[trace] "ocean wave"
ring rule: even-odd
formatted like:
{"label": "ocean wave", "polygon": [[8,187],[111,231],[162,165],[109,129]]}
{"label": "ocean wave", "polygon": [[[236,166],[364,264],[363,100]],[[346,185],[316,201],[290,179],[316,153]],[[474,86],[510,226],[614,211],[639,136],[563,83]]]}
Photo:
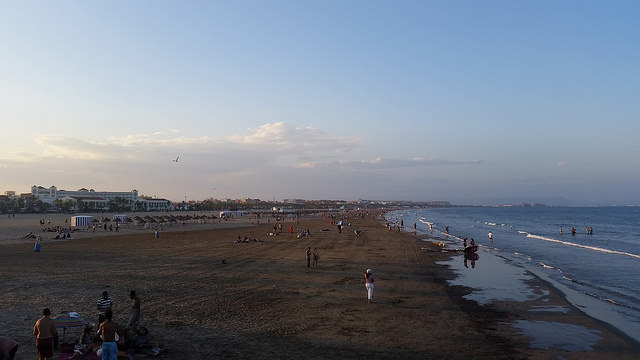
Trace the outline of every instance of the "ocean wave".
{"label": "ocean wave", "polygon": [[526,231],[518,230],[517,231],[518,233],[523,234],[529,235]]}
{"label": "ocean wave", "polygon": [[640,255],[621,251],[607,249],[599,247],[574,243],[555,239],[537,235],[527,234],[526,237],[531,238],[539,239],[540,240],[558,243],[565,245],[577,247],[595,251],[612,254],[622,255],[640,259]]}
{"label": "ocean wave", "polygon": [[550,269],[555,269],[555,267],[550,265],[548,265],[542,262],[539,262],[539,263],[543,268]]}

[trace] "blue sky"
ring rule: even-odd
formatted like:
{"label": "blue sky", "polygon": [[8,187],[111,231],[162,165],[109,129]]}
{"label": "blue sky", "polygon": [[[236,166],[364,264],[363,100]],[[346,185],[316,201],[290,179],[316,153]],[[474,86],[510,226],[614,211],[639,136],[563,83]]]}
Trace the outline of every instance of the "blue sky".
{"label": "blue sky", "polygon": [[521,201],[572,202],[583,204],[640,204],[640,46],[639,1],[209,1],[0,1],[0,14],[0,191],[28,192],[32,184],[74,190],[83,187],[109,191],[137,189],[143,194],[176,200],[230,197],[273,198],[411,200],[447,200],[457,203],[495,203]]}

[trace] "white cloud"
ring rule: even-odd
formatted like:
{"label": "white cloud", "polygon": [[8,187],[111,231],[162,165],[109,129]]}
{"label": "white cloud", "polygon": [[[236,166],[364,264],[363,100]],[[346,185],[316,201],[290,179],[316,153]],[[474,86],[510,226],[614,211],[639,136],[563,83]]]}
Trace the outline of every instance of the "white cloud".
{"label": "white cloud", "polygon": [[121,168],[127,164],[139,169],[156,164],[160,165],[181,156],[180,169],[196,168],[213,173],[225,173],[241,171],[247,168],[256,169],[272,166],[293,168],[299,163],[310,166],[319,161],[339,157],[362,143],[361,139],[337,136],[312,127],[300,128],[287,123],[279,122],[265,124],[247,134],[221,138],[216,138],[204,135],[197,137],[186,137],[173,130],[134,134],[118,137],[92,138],[82,139],[57,135],[39,135],[34,139],[35,144],[20,152],[5,153],[7,163],[41,163],[50,166],[55,163],[59,167],[77,166],[81,163],[84,168]]}
{"label": "white cloud", "polygon": [[475,160],[460,161],[440,159],[429,159],[416,157],[411,159],[387,159],[379,157],[371,160],[351,161],[317,162],[307,162],[299,163],[296,167],[306,168],[330,167],[337,168],[335,167],[358,169],[388,169],[414,167],[431,166],[471,165],[481,163],[481,161]]}
{"label": "white cloud", "polygon": [[[425,157],[387,158],[376,156],[379,149],[375,144],[367,144],[360,138],[329,133],[314,127],[297,127],[291,124],[280,122],[265,124],[244,134],[218,138],[206,135],[187,138],[176,131],[153,131],[119,137],[112,137],[79,139],[66,136],[44,135],[38,136],[28,152],[10,154],[7,159],[0,159],[2,163],[20,170],[10,179],[13,184],[56,186],[69,189],[88,187],[103,190],[139,189],[143,194],[178,199],[188,198],[201,199],[213,196],[286,197],[337,197],[344,198],[379,195],[393,183],[407,184],[417,177],[424,186],[425,172],[422,167],[466,165],[478,164],[477,160],[460,161]],[[371,159],[363,160],[355,158],[355,148],[367,146],[374,148]],[[367,185],[363,186],[361,177],[357,176],[360,171],[367,171]],[[180,155],[180,162],[171,161]],[[404,171],[389,171],[400,168]]]}
{"label": "white cloud", "polygon": [[240,135],[229,137],[230,140],[237,143],[247,145],[264,145],[272,147],[275,149],[285,149],[287,150],[296,149],[296,151],[304,152],[320,150],[326,150],[334,152],[348,151],[361,144],[363,140],[358,137],[342,137],[326,132],[314,127],[296,127],[291,124],[282,122],[264,124],[256,129],[250,135]]}

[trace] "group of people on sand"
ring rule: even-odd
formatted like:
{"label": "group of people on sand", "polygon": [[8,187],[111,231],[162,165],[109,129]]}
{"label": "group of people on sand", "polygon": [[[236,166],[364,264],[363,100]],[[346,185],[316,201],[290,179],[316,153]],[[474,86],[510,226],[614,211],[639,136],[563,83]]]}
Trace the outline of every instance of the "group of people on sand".
{"label": "group of people on sand", "polygon": [[391,231],[392,229],[392,228],[398,231],[400,231],[404,229],[404,222],[405,221],[396,219],[395,224],[393,225],[389,222],[386,223],[386,227],[387,231]]}
{"label": "group of people on sand", "polygon": [[246,236],[244,236],[244,238],[239,235],[238,236],[234,243],[257,243],[262,241],[258,239],[253,239]]}
{"label": "group of people on sand", "polygon": [[[65,351],[74,352],[70,359],[100,359],[104,360],[133,359],[131,355],[139,353],[155,357],[167,352],[158,345],[152,342],[148,329],[143,326],[138,326],[140,318],[140,299],[133,289],[129,295],[131,301],[129,322],[123,327],[113,320],[113,300],[105,290],[96,303],[99,325],[96,332],[94,332],[94,324],[86,323],[80,338],[73,344],[63,344]],[[53,359],[54,350],[58,349],[58,334],[54,318],[50,318],[51,312],[49,308],[43,308],[42,316],[34,325],[33,333],[36,338],[36,345],[39,360]],[[4,342],[0,341],[1,359],[12,359],[17,349],[17,344],[13,349],[9,350],[4,354]],[[60,352],[64,351],[61,345]]]}
{"label": "group of people on sand", "polygon": [[[313,266],[314,268],[318,266],[319,254],[317,247],[314,248],[312,252],[311,247],[308,247],[305,254],[306,255],[307,265],[307,269],[311,269]],[[311,261],[313,257],[313,262],[311,262]]]}

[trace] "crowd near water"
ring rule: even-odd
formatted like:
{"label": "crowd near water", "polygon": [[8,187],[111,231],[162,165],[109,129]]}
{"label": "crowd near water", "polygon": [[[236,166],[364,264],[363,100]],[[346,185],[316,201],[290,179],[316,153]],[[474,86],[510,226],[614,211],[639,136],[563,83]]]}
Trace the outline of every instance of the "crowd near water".
{"label": "crowd near water", "polygon": [[[462,238],[473,238],[480,247],[479,256],[472,269],[467,263],[453,259],[449,265],[468,281],[462,284],[478,289],[476,301],[483,303],[499,300],[518,300],[518,296],[526,296],[520,276],[538,276],[560,290],[573,305],[590,315],[608,323],[640,342],[640,249],[640,207],[577,207],[525,206],[519,207],[461,207],[405,210],[389,213],[386,218],[390,221],[401,221],[406,225],[416,226],[418,233],[432,234],[444,240],[447,248],[462,247]],[[514,274],[509,281],[504,279],[505,273],[510,271]],[[482,276],[473,276],[474,272],[482,273]]]}

